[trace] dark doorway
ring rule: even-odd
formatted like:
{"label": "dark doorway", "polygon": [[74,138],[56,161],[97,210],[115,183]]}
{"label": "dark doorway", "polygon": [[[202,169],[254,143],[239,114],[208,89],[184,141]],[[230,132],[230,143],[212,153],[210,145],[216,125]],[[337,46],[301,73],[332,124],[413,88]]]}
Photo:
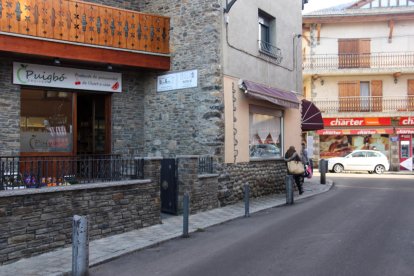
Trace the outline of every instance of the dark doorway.
{"label": "dark doorway", "polygon": [[92,94],[77,94],[77,154],[100,154],[109,153],[109,137],[108,133],[110,124],[108,124],[109,118],[108,105],[109,97],[108,95]]}
{"label": "dark doorway", "polygon": [[176,164],[175,159],[163,159],[161,162],[161,176],[160,180],[161,200],[161,212],[172,214],[177,214],[177,207],[178,193],[176,177]]}

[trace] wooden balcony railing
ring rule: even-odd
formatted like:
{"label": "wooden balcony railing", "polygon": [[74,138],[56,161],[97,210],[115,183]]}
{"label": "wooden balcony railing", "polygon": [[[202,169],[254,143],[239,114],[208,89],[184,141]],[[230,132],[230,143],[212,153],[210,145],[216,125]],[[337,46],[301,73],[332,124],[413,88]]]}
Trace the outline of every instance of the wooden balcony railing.
{"label": "wooden balcony railing", "polygon": [[307,55],[303,57],[303,69],[316,70],[342,69],[357,68],[373,68],[377,69],[396,68],[405,68],[414,67],[414,52],[391,52],[386,53],[358,54],[349,54],[337,55],[333,54],[319,55]]}
{"label": "wooden balcony railing", "polygon": [[380,97],[382,96],[376,97],[371,96],[369,97],[345,97],[337,99],[313,99],[312,102],[319,108],[321,112],[329,113],[352,112],[383,112],[387,113],[400,112],[405,112],[414,111],[414,96],[408,96]]}
{"label": "wooden balcony railing", "polygon": [[147,14],[73,0],[31,0],[27,1],[15,0],[0,1],[0,32],[4,34],[27,36],[57,41],[63,41],[137,51],[165,54],[169,54],[169,34],[170,22],[168,17]]}

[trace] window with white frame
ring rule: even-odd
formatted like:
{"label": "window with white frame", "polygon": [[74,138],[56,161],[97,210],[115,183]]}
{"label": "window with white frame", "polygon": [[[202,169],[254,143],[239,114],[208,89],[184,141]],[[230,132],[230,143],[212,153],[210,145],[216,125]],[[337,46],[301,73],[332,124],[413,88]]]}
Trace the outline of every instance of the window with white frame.
{"label": "window with white frame", "polygon": [[282,144],[281,138],[283,134],[281,126],[282,124],[282,111],[252,105],[250,106],[249,123],[249,150],[251,158],[281,158]]}

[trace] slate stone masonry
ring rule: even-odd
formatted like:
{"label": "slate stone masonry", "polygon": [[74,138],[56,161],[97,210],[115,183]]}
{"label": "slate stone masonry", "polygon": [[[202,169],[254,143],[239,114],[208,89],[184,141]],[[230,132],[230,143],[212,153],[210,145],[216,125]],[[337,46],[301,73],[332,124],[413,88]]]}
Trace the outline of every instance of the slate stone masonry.
{"label": "slate stone masonry", "polygon": [[126,183],[85,184],[62,187],[20,190],[16,192],[4,191],[0,194],[0,264],[12,262],[21,258],[33,256],[66,246],[70,246],[71,242],[73,215],[87,216],[89,228],[89,239],[93,240],[149,226],[160,223],[159,183],[146,180],[137,180]]}
{"label": "slate stone masonry", "polygon": [[0,151],[0,155],[15,155],[19,153],[20,149],[20,87],[12,84],[12,60],[7,58],[2,57],[0,60],[0,90],[1,94],[0,101]]}

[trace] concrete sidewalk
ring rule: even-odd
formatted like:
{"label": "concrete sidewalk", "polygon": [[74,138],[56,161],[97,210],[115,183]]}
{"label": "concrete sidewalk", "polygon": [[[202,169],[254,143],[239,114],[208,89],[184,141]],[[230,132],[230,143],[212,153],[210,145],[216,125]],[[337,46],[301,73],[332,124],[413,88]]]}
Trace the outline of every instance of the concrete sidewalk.
{"label": "concrete sidewalk", "polygon": [[[93,266],[116,258],[129,253],[155,245],[168,240],[176,238],[181,236],[183,232],[183,220],[182,216],[173,216],[163,219],[163,223],[149,227],[97,240],[91,241],[89,245],[89,265]],[[11,264],[0,266],[0,275],[17,275],[21,276],[26,275],[34,276],[55,275],[70,275],[72,259],[72,248],[69,247],[26,259],[21,260]],[[189,216],[189,233],[228,221],[244,216],[244,202],[239,202],[235,204],[200,213]],[[313,179],[305,179],[304,190],[304,194],[300,196],[295,192],[295,201],[310,197],[328,191],[333,185],[332,181],[327,180],[325,185],[320,184],[320,175],[316,171]],[[286,195],[282,194],[250,199],[250,214],[274,207],[286,204]]]}

